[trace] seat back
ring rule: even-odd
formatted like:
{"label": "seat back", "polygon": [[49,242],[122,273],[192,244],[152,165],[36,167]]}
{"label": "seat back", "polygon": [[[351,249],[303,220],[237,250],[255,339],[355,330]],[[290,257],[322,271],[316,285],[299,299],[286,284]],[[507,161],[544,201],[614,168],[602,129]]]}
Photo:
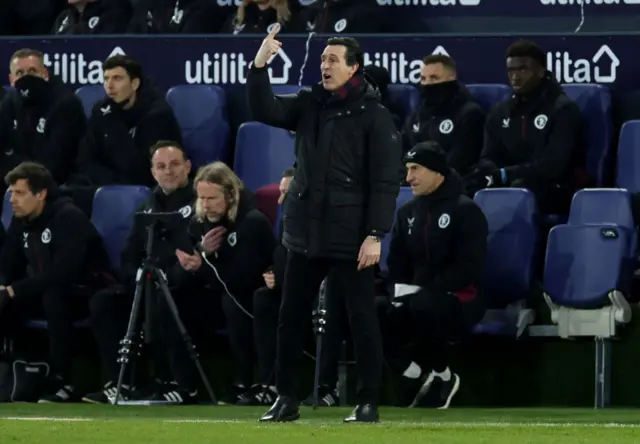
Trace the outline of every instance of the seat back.
{"label": "seat back", "polygon": [[295,138],[289,131],[279,128],[272,127],[258,122],[245,122],[239,127],[236,142],[234,164],[234,170],[248,189],[254,191],[263,186],[280,181],[283,172],[288,168],[292,167],[295,161],[294,143]]}
{"label": "seat back", "polygon": [[218,160],[228,162],[230,128],[227,117],[226,93],[221,87],[208,85],[178,85],[169,89],[166,96],[166,100],[172,108],[182,131],[184,147],[195,169],[207,164]]}
{"label": "seat back", "polygon": [[470,84],[466,86],[470,93],[484,110],[488,112],[497,104],[508,99],[512,93],[512,89],[508,85],[502,84]]}
{"label": "seat back", "polygon": [[599,224],[606,223],[619,225],[626,228],[631,229],[635,229],[632,206],[632,197],[631,193],[623,189],[593,188],[595,189],[584,189],[577,192],[574,196],[572,200],[568,222],[569,225],[588,224]]}
{"label": "seat back", "polygon": [[122,250],[133,227],[135,211],[150,197],[151,190],[143,186],[130,186],[119,185],[101,187],[95,193],[91,220],[102,238],[113,268],[119,270]]}
{"label": "seat back", "polygon": [[[383,273],[386,273],[388,270],[387,260],[389,252],[390,244],[392,235],[389,232],[383,239],[381,243],[381,257],[379,263],[380,268]],[[396,208],[394,218],[394,226],[395,224],[398,210],[406,203],[414,198],[412,191],[410,187],[401,187],[398,195],[396,201]]]}
{"label": "seat back", "polygon": [[87,86],[82,86],[76,90],[76,94],[80,100],[83,106],[86,117],[89,118],[91,115],[92,109],[95,104],[106,97],[106,94],[103,85],[89,85]]}
{"label": "seat back", "polygon": [[403,110],[403,114],[399,116],[403,123],[406,119],[406,118],[418,109],[420,105],[420,94],[417,88],[413,85],[395,84],[389,84],[387,89],[388,93],[389,101],[397,106],[398,108]]}
{"label": "seat back", "polygon": [[632,192],[636,193],[640,192],[640,162],[640,120],[632,120],[624,123],[621,129],[618,146],[616,176],[616,185],[621,188],[624,188]]}
{"label": "seat back", "polygon": [[548,236],[544,276],[545,291],[553,302],[561,306],[579,309],[597,308],[609,304],[609,293],[614,290],[628,292],[631,273],[629,262],[629,233],[627,229],[611,224],[594,224],[590,225],[559,225],[552,228]]}
{"label": "seat back", "polygon": [[609,88],[598,84],[562,84],[563,90],[579,107],[585,122],[585,130],[584,139],[587,151],[586,166],[587,172],[595,179],[597,186],[605,186],[607,178],[606,174],[609,167],[613,168],[611,146],[613,138],[613,129],[611,95]]}
{"label": "seat back", "polygon": [[480,190],[473,199],[481,208],[488,222],[489,231],[487,245],[484,286],[490,308],[501,308],[512,302],[528,298],[533,288],[539,241],[538,212],[534,194],[525,189],[506,188]]}

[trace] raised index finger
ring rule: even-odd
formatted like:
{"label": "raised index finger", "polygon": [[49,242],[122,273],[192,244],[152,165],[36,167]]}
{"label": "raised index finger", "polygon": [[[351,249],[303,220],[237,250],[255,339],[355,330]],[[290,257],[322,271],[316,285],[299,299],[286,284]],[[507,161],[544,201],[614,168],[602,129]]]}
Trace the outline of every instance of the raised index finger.
{"label": "raised index finger", "polygon": [[274,39],[277,34],[280,30],[280,26],[282,26],[278,23],[277,22],[267,37],[269,39]]}

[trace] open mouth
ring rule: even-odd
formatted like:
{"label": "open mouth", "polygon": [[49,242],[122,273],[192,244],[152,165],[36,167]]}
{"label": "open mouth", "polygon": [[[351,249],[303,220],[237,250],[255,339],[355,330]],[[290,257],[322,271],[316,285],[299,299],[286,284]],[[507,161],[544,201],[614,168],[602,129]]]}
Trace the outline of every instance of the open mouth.
{"label": "open mouth", "polygon": [[322,76],[323,80],[327,80],[331,79],[331,75],[327,74],[323,74]]}

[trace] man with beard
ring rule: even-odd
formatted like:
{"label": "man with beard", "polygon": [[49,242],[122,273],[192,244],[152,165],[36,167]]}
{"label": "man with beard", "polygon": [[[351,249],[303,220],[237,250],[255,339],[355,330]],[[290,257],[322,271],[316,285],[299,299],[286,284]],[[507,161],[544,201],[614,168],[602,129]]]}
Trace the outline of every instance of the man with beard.
{"label": "man with beard", "polygon": [[[17,165],[24,161],[33,161],[43,164],[51,173],[55,181],[60,184],[67,180],[74,167],[78,144],[86,127],[86,120],[81,102],[76,95],[57,78],[50,75],[44,64],[44,57],[41,52],[31,49],[21,49],[13,54],[10,61],[10,83],[15,89],[0,102],[0,162],[0,174],[3,176]],[[4,185],[0,191],[4,192]]]}
{"label": "man with beard", "polygon": [[495,107],[488,116],[485,128],[484,147],[479,162],[472,173],[464,177],[467,191],[471,194],[480,189],[488,187],[515,187],[526,188],[534,192],[542,213],[567,214],[573,194],[579,189],[589,185],[592,181],[585,169],[586,151],[583,139],[584,123],[578,106],[564,92],[551,73],[546,68],[546,54],[538,45],[529,41],[517,41],[509,47],[506,54],[506,64],[509,80],[514,92],[513,96]]}
{"label": "man with beard", "polygon": [[88,125],[88,129],[80,145],[78,160],[78,174],[72,178],[69,184],[77,204],[90,215],[94,191],[100,186],[120,184],[153,186],[154,182],[149,169],[149,148],[161,140],[170,140],[181,143],[182,139],[181,130],[172,110],[161,91],[154,87],[150,79],[143,76],[142,66],[138,61],[127,55],[116,55],[106,60],[103,65],[104,77],[104,86],[107,97],[94,105]]}
{"label": "man with beard", "polygon": [[424,58],[420,74],[420,86],[421,104],[419,109],[407,119],[402,130],[403,142],[403,153],[407,152],[419,142],[436,141],[445,152],[448,165],[462,175],[467,174],[472,166],[478,161],[482,146],[485,113],[462,84],[456,78],[456,64],[448,55],[430,55]]}

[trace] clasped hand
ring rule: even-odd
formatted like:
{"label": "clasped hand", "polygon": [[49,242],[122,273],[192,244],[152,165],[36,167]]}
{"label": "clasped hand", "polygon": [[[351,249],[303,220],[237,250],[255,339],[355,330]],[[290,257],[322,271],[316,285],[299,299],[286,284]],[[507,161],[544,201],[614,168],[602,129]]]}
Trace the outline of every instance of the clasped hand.
{"label": "clasped hand", "polygon": [[196,271],[201,267],[202,263],[202,258],[198,252],[196,252],[192,255],[189,254],[181,250],[177,250],[175,252],[180,264],[186,271],[190,271],[192,272]]}

